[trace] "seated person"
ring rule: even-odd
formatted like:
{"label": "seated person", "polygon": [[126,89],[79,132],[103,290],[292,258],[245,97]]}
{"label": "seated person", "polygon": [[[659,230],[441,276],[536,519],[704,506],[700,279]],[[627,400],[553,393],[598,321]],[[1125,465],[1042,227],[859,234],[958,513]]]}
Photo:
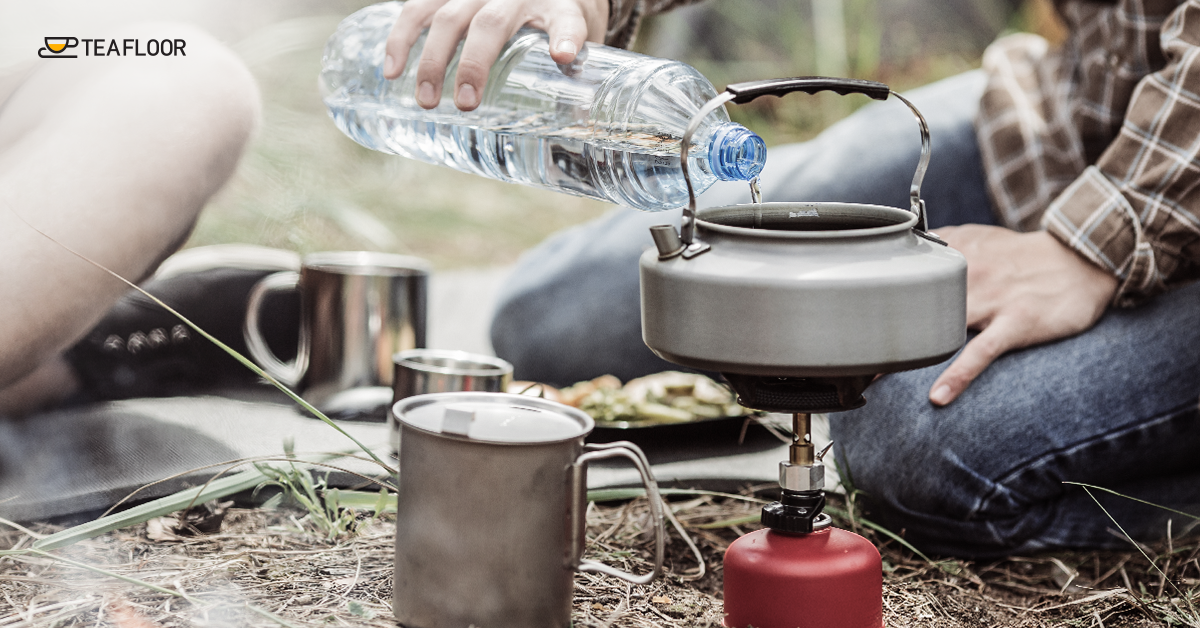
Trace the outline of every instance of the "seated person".
{"label": "seated person", "polygon": [[129,288],[37,232],[34,228],[129,279],[143,280],[186,240],[204,204],[231,175],[259,117],[259,97],[254,80],[238,58],[208,34],[194,27],[159,23],[113,31],[123,37],[185,40],[186,54],[167,57],[79,56],[72,59],[28,59],[0,76],[0,288],[0,416],[20,414],[63,401],[79,391],[80,378],[63,354],[92,328]]}
{"label": "seated person", "polygon": [[[916,90],[910,96],[932,125],[933,161],[924,187],[932,228],[968,259],[968,325],[975,333],[951,363],[884,376],[870,388],[866,407],[830,417],[840,469],[872,502],[880,519],[928,551],[983,557],[1055,547],[1092,548],[1124,544],[1088,494],[1064,480],[1096,484],[1162,505],[1196,511],[1200,501],[1200,287],[1192,283],[1200,262],[1200,167],[1190,122],[1200,115],[1200,8],[1190,3],[1058,0],[1071,36],[1056,50],[1034,35],[1006,36],[986,51],[983,68]],[[611,372],[624,379],[674,367],[645,348],[640,333],[637,258],[651,244],[647,228],[679,217],[621,210],[556,235],[525,255],[504,290],[491,330],[497,354],[515,363],[517,377],[564,384]],[[460,39],[466,37],[454,92],[457,107],[476,108],[492,60],[521,22],[548,30],[555,61],[568,63],[586,39],[625,46],[645,13],[678,3],[627,0],[542,2],[410,0],[389,39],[386,75],[397,76],[420,29],[431,29],[419,66],[417,99],[426,108],[436,104],[445,67]],[[919,148],[908,111],[892,102],[865,107],[809,143],[772,149],[762,178],[764,201],[853,201],[904,207]],[[1163,535],[1167,513],[1107,494],[1100,499],[1124,529],[1143,541]],[[706,207],[746,201],[745,188],[709,190],[700,200]]]}

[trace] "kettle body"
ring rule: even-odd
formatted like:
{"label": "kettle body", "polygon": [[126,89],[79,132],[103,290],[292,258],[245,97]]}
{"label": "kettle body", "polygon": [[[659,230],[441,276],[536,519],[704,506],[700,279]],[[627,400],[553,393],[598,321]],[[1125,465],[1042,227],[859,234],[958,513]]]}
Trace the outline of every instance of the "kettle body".
{"label": "kettle body", "polygon": [[831,377],[864,376],[922,367],[945,360],[961,347],[966,337],[966,262],[960,253],[912,228],[919,217],[900,208],[846,203],[766,203],[699,210],[696,223],[699,235],[710,248],[703,255],[664,257],[651,248],[640,259],[643,340],[654,353],[671,362],[699,369],[750,375],[785,377]]}

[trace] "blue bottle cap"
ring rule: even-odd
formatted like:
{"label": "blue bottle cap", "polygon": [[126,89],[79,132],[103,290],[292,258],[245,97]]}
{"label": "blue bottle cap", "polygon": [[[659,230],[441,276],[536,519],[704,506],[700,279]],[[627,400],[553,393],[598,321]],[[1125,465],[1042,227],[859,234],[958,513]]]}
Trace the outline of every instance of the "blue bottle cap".
{"label": "blue bottle cap", "polygon": [[709,161],[712,172],[721,181],[747,181],[757,177],[764,167],[766,158],[766,143],[756,134],[740,124],[728,122],[714,128],[709,150]]}

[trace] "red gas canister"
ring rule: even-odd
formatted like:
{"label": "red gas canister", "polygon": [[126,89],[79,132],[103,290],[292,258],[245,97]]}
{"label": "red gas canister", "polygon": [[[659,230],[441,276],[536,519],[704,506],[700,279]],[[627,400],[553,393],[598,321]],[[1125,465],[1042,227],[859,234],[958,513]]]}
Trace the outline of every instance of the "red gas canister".
{"label": "red gas canister", "polygon": [[827,527],[807,534],[790,534],[764,529],[743,536],[730,545],[724,557],[724,595],[725,627],[741,628],[882,628],[882,569],[880,553],[869,541],[849,531]]}

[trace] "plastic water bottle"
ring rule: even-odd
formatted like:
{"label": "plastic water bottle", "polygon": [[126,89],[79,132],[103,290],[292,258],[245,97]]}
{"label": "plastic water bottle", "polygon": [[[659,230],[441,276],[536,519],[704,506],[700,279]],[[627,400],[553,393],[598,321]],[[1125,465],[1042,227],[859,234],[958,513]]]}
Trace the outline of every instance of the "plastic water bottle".
{"label": "plastic water bottle", "polygon": [[[654,212],[686,205],[687,193],[679,161],[680,141],[690,119],[717,92],[695,69],[679,62],[660,59],[601,45],[587,44],[572,64],[560,67],[550,56],[547,34],[523,28],[506,45],[492,69],[478,109],[462,113],[452,103],[458,55],[448,65],[441,103],[433,110],[422,109],[415,101],[415,77],[424,35],[414,45],[403,74],[392,82],[382,77],[386,39],[402,8],[398,1],[366,7],[343,20],[325,47],[320,83],[324,101],[339,128],[357,142],[369,148],[488,177],[598,199]],[[693,137],[688,166],[697,194],[719,180],[752,180],[761,170],[767,154],[763,140],[743,126],[731,122],[722,107],[708,117]]]}

